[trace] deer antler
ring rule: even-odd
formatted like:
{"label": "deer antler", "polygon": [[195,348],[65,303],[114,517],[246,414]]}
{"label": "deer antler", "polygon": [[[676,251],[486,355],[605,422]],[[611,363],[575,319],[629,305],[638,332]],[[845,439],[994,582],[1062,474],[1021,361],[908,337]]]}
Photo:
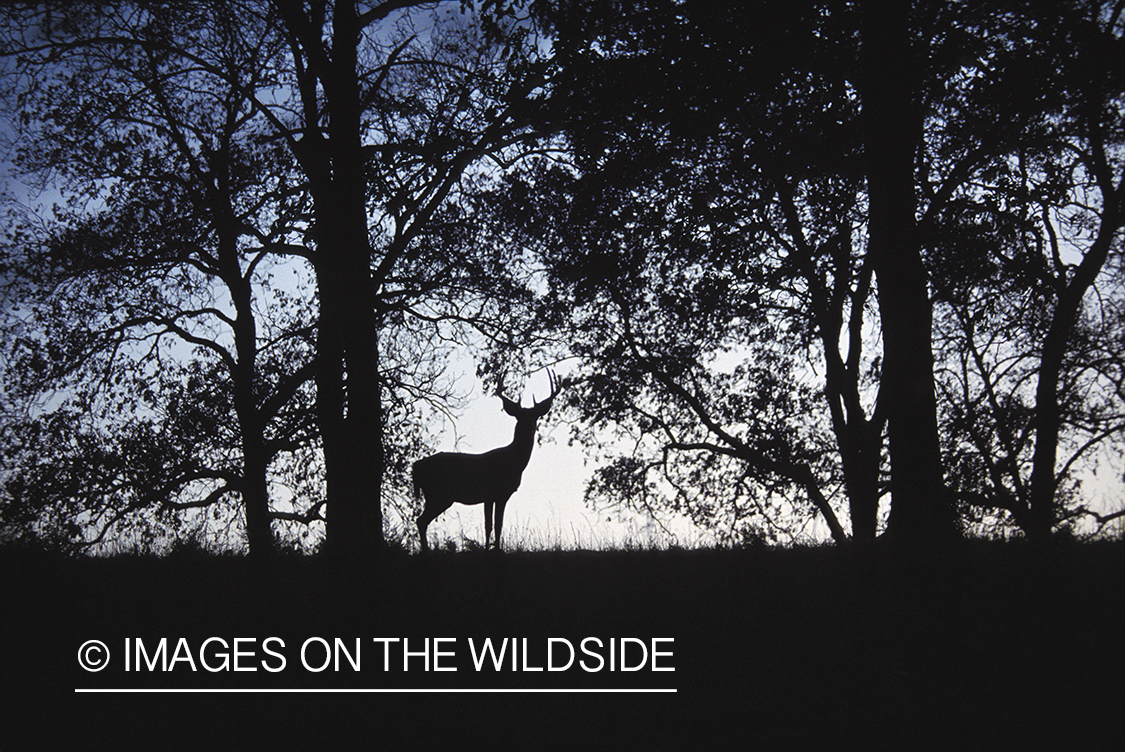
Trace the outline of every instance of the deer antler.
{"label": "deer antler", "polygon": [[541,402],[533,398],[534,406],[549,406],[555,397],[561,391],[562,385],[553,370],[549,366],[546,370],[548,375],[550,389],[551,389],[549,396]]}
{"label": "deer antler", "polygon": [[553,369],[547,368],[549,383],[551,389],[551,393],[548,399],[552,399],[562,390],[562,383],[557,377]]}
{"label": "deer antler", "polygon": [[498,377],[497,386],[495,394],[505,403],[509,403],[517,406],[522,404],[522,395],[520,401],[512,401],[505,393],[505,384],[507,372],[503,370]]}

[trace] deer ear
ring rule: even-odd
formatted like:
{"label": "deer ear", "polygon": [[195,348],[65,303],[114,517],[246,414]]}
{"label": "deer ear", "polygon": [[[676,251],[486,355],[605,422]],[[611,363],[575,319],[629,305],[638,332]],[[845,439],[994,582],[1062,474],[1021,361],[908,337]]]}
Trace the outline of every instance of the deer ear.
{"label": "deer ear", "polygon": [[554,396],[553,395],[540,403],[535,403],[535,412],[538,417],[542,417],[548,413],[552,406]]}
{"label": "deer ear", "polygon": [[520,405],[514,402],[503,395],[499,395],[503,405],[503,410],[508,414],[516,418],[520,409]]}

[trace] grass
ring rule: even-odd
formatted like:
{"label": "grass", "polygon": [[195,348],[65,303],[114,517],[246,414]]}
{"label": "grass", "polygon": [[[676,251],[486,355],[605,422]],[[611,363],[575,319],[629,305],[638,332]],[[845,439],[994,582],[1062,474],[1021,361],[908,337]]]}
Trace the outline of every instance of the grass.
{"label": "grass", "polygon": [[[403,740],[432,748],[483,740],[535,748],[684,748],[957,748],[1102,749],[1120,741],[1125,649],[1122,644],[1125,544],[1064,545],[1046,553],[1014,544],[969,544],[920,559],[879,550],[861,558],[833,548],[718,550],[435,552],[427,558],[393,550],[377,567],[341,570],[316,557],[285,557],[265,571],[242,558],[182,549],[163,559],[133,555],[91,561],[1,550],[8,697],[0,749],[105,748],[234,749],[269,741],[278,749],[381,746]],[[546,639],[674,638],[673,672],[474,671],[466,643],[486,637],[528,639],[532,667],[543,663]],[[287,668],[280,672],[192,672],[183,661],[170,672],[124,672],[119,657],[126,638],[141,637],[149,648],[169,637],[169,651],[181,636],[193,651],[209,637],[257,639],[250,663],[261,667],[261,641],[272,635],[284,640]],[[486,688],[675,687],[676,694],[340,694],[75,695],[74,687],[467,687]],[[426,638],[455,637],[455,672],[401,671],[383,672],[375,637],[410,638],[412,651]],[[363,670],[308,672],[299,663],[300,644],[311,636],[363,645]],[[102,639],[118,659],[101,673],[86,673],[76,665],[77,648],[87,639]]]}

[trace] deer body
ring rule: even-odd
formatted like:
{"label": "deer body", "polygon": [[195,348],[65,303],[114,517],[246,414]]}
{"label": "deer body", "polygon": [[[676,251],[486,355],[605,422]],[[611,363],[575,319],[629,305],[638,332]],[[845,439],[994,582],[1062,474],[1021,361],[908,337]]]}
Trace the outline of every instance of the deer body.
{"label": "deer body", "polygon": [[415,498],[423,497],[426,502],[417,522],[422,549],[428,551],[427,527],[437,517],[456,502],[468,505],[483,504],[485,513],[486,547],[488,548],[494,521],[496,529],[495,546],[499,548],[505,505],[518,488],[532,452],[537,421],[549,410],[557,389],[552,373],[552,395],[543,402],[526,409],[500,394],[505,412],[517,419],[513,441],[508,445],[479,454],[441,452],[416,461],[412,467]]}

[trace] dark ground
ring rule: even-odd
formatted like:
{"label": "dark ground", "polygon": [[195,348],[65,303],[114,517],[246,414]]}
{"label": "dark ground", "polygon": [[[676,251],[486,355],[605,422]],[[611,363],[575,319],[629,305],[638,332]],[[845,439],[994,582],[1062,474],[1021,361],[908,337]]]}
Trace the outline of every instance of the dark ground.
{"label": "dark ground", "polygon": [[[242,559],[183,554],[165,559],[68,560],[27,552],[0,551],[4,634],[1,751],[72,749],[375,749],[405,741],[418,748],[472,747],[481,741],[504,748],[865,749],[1118,749],[1125,731],[1124,544],[1064,545],[1045,552],[1010,544],[975,544],[913,560],[882,550],[861,558],[835,549],[581,553],[437,554],[429,558],[392,556],[377,571],[339,572],[318,559],[283,559],[270,571],[259,571]],[[583,637],[674,637],[673,656],[658,660],[676,671],[474,671],[467,640],[528,637],[530,667],[544,665],[548,637],[567,637],[577,648]],[[675,694],[76,694],[75,687],[262,688],[468,687],[473,688],[676,688]],[[151,654],[162,636],[169,638],[169,657],[181,636],[195,659],[208,637],[250,638],[241,664],[259,670],[209,672],[180,660],[171,672],[124,672],[124,640],[139,637]],[[362,670],[307,672],[300,663],[300,645],[309,637],[361,639]],[[390,673],[383,670],[383,649],[372,637],[409,637],[414,651],[425,637],[456,637],[444,662],[456,672],[425,672],[419,657],[404,674],[395,643]],[[112,654],[108,669],[90,674],[77,665],[78,647],[91,638],[104,641]],[[280,665],[259,647],[270,635],[284,640],[285,670],[273,673],[262,667]]]}

